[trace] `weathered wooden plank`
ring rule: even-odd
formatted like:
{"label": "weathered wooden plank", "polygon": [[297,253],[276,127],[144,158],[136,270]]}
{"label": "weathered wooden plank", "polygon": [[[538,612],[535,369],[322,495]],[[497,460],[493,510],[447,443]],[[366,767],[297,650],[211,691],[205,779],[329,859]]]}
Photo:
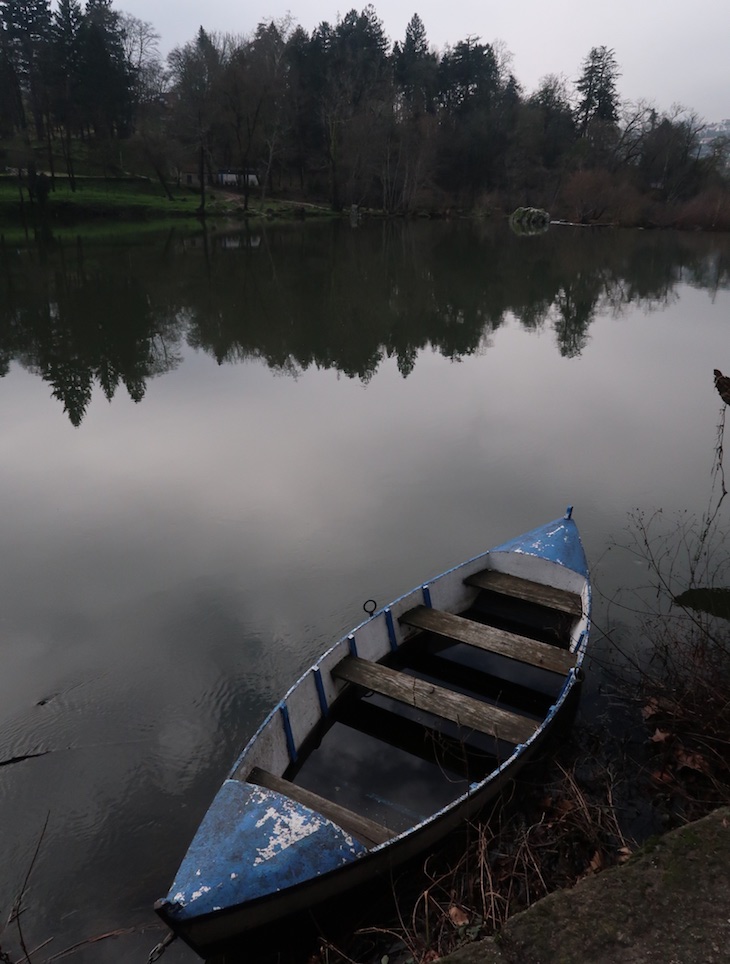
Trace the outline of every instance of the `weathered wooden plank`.
{"label": "weathered wooden plank", "polygon": [[465,583],[474,587],[488,590],[534,603],[578,617],[582,616],[582,602],[578,594],[547,586],[519,577],[493,570],[486,569],[467,577]]}
{"label": "weathered wooden plank", "polygon": [[444,638],[463,643],[554,672],[566,675],[576,663],[574,655],[565,650],[519,635],[449,613],[420,606],[406,612],[400,618],[400,622],[434,633]]}
{"label": "weathered wooden plank", "polygon": [[247,777],[247,781],[282,794],[321,814],[369,846],[382,843],[396,835],[383,826],[313,792],[258,767],[254,767]]}
{"label": "weathered wooden plank", "polygon": [[528,718],[406,674],[385,666],[348,656],[335,666],[332,671],[333,676],[364,687],[420,709],[427,711],[456,723],[491,735],[516,745],[523,743],[536,731],[538,724]]}

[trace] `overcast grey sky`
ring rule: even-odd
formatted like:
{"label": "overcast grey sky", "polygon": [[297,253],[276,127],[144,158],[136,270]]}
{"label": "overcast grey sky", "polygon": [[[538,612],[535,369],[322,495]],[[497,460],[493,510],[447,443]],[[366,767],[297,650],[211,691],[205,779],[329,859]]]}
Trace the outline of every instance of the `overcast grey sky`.
{"label": "overcast grey sky", "polygon": [[[725,0],[609,0],[599,3],[591,0],[504,0],[500,3],[469,0],[382,0],[373,4],[391,41],[403,39],[407,23],[415,11],[423,20],[430,44],[440,50],[471,35],[489,43],[501,39],[514,56],[512,71],[529,94],[546,73],[564,74],[571,82],[578,75],[580,64],[592,46],[605,45],[614,49],[622,74],[618,88],[623,100],[649,99],[661,111],[677,103],[697,111],[708,122],[730,117],[730,4]],[[343,3],[337,0],[202,0],[115,0],[114,7],[151,23],[160,35],[162,52],[193,39],[200,25],[209,31],[249,34],[261,20],[281,17],[288,13],[308,32],[325,19],[331,23],[354,7],[360,11],[365,3]]]}

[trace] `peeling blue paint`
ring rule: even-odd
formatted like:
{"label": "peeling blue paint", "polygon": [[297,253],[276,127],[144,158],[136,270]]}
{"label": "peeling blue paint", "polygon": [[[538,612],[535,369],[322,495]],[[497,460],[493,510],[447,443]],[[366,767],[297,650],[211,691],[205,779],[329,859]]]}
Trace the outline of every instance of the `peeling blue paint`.
{"label": "peeling blue paint", "polygon": [[528,532],[490,550],[490,554],[498,552],[516,552],[544,558],[549,561],[557,563],[586,577],[588,576],[588,566],[585,554],[575,522],[570,518],[563,518]]}
{"label": "peeling blue paint", "polygon": [[167,896],[170,916],[180,921],[237,905],[293,886],[351,862],[367,851],[365,847],[339,827],[321,815],[277,792],[234,780],[226,780],[215,798],[200,826]]}

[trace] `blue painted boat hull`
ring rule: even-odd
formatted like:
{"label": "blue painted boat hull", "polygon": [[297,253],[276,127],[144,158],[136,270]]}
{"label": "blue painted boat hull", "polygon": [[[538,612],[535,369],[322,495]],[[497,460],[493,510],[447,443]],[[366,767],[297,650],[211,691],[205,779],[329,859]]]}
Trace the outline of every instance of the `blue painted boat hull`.
{"label": "blue painted boat hull", "polygon": [[[359,885],[436,845],[444,835],[478,812],[543,744],[552,726],[577,691],[590,627],[590,586],[588,565],[570,509],[566,516],[498,546],[412,590],[372,616],[327,650],[314,666],[295,683],[247,744],[206,814],[166,896],[155,908],[171,929],[202,955],[241,935],[318,904]],[[337,678],[348,659],[377,675],[374,666],[389,665],[424,635],[412,628],[413,612],[462,613],[486,597],[477,584],[486,571],[489,577],[509,584],[509,592],[526,593],[525,609],[571,603],[560,616],[569,623],[568,641],[561,645],[559,657],[567,663],[558,680],[554,701],[539,720],[520,717],[528,735],[505,743],[498,728],[491,735],[499,749],[494,767],[434,812],[416,818],[407,826],[386,830],[386,839],[378,839],[367,823],[347,826],[348,810],[323,812],[287,778],[300,772],[311,734],[322,729],[354,686]],[[545,673],[538,665],[548,644],[536,643],[537,657],[528,639],[489,629],[498,641],[506,634],[510,645],[524,645],[530,652],[489,653],[485,658],[528,673]],[[459,693],[450,697],[479,713],[486,704]],[[253,775],[270,772],[273,785],[260,786]],[[451,712],[426,705],[427,717]]]}

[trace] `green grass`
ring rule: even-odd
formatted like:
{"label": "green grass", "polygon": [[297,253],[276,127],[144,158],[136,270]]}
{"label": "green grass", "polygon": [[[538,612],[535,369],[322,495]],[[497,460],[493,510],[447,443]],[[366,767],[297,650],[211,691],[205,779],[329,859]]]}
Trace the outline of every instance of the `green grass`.
{"label": "green grass", "polygon": [[[76,177],[76,190],[72,191],[67,178],[56,177],[54,188],[49,192],[45,215],[37,201],[31,203],[26,186],[22,187],[22,204],[17,176],[0,175],[0,230],[7,239],[11,233],[22,236],[29,230],[47,225],[56,233],[64,227],[83,225],[85,235],[94,223],[104,222],[104,230],[109,231],[109,222],[114,222],[116,231],[125,223],[134,222],[138,224],[196,217],[200,204],[200,194],[190,189],[170,187],[174,200],[169,199],[158,182],[143,178],[126,177],[122,178]],[[300,214],[302,206],[267,198],[262,205],[258,194],[251,195],[248,212],[244,213],[242,196],[235,197],[214,187],[208,190],[206,197],[206,215],[210,217],[289,219]],[[327,209],[307,204],[305,208],[307,216],[319,215],[332,216]]]}
{"label": "green grass", "polygon": [[[145,179],[108,179],[89,177],[76,177],[76,191],[72,190],[68,178],[57,178],[48,195],[47,206],[51,219],[60,212],[90,216],[107,213],[123,217],[126,212],[137,212],[142,216],[155,212],[162,214],[191,214],[199,204],[199,196],[185,189],[172,191],[175,200],[170,201],[163,192],[161,185]],[[0,179],[0,218],[16,220],[22,217],[20,190],[17,177],[3,175]],[[28,191],[24,185],[22,192],[26,215],[31,207]]]}

